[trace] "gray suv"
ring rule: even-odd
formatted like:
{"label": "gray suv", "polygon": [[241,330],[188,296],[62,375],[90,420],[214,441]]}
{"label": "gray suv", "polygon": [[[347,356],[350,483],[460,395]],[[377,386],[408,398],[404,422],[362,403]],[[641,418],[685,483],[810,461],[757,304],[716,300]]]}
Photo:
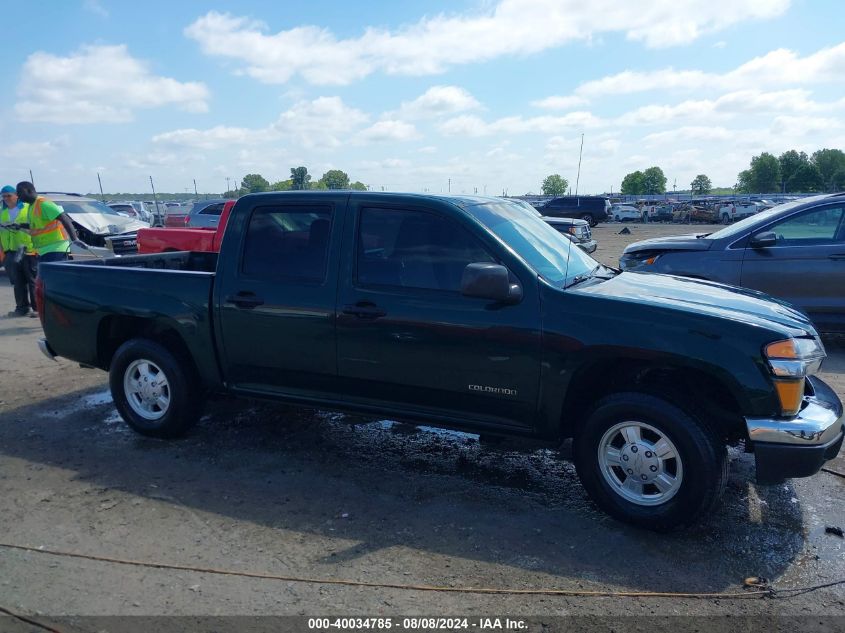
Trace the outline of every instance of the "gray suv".
{"label": "gray suv", "polygon": [[625,248],[620,261],[621,269],[628,271],[665,273],[714,281],[758,290],[790,302],[807,313],[819,331],[845,333],[845,199],[845,193],[806,198],[763,211],[713,233],[658,238],[634,243]]}

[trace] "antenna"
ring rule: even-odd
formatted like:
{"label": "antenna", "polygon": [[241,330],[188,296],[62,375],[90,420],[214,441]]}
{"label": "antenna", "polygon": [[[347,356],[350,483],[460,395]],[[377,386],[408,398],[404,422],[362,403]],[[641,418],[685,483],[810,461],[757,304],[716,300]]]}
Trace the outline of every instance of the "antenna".
{"label": "antenna", "polygon": [[575,195],[578,196],[578,190],[580,178],[580,174],[582,157],[584,137],[584,133],[582,133],[581,138],[581,142],[579,154],[579,160],[576,181]]}

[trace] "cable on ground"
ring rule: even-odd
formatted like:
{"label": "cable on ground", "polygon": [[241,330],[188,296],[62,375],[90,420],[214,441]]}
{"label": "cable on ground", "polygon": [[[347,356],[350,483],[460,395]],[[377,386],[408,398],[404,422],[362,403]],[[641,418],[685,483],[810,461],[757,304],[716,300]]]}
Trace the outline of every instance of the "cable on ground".
{"label": "cable on ground", "polygon": [[750,590],[739,592],[669,592],[590,590],[576,590],[545,588],[524,589],[476,587],[453,587],[418,584],[408,584],[280,575],[263,572],[243,571],[118,558],[42,548],[0,542],[0,547],[10,549],[67,558],[74,558],[122,565],[229,576],[244,577],[285,582],[427,592],[515,595],[546,595],[570,597],[613,597],[691,599],[746,599],[758,597],[787,598],[834,586],[845,584],[845,579],[815,585],[792,588],[778,588],[765,583],[749,584]]}

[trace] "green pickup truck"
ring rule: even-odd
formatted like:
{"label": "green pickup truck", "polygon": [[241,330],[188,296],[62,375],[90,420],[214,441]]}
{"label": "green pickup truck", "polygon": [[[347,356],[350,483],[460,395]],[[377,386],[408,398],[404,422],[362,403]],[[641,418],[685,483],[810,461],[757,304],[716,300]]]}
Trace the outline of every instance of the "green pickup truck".
{"label": "green pickup truck", "polygon": [[553,447],[573,437],[573,456],[579,477],[595,502],[614,517],[648,528],[667,529],[699,520],[713,508],[726,483],[728,444],[754,453],[759,484],[812,475],[839,452],[843,439],[842,405],[833,391],[815,375],[826,353],[807,316],[789,305],[753,291],[665,275],[622,272],[602,266],[534,214],[504,199],[359,192],[287,192],[248,195],[236,202],[219,254],[182,252],[41,265],[38,288],[44,352],[108,371],[115,405],[128,424],[141,434],[162,437],[182,435],[199,419],[206,397],[219,392],[412,421]]}

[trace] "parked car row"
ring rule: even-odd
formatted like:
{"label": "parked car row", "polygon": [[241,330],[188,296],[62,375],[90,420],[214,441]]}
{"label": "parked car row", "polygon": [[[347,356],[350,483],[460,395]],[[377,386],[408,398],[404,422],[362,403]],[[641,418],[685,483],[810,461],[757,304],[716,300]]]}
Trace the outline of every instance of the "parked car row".
{"label": "parked car row", "polygon": [[615,203],[610,206],[610,220],[617,222],[641,222],[710,223],[729,224],[772,207],[776,204],[768,200],[728,199],[703,198],[684,201],[639,201],[635,204],[627,203]]}

